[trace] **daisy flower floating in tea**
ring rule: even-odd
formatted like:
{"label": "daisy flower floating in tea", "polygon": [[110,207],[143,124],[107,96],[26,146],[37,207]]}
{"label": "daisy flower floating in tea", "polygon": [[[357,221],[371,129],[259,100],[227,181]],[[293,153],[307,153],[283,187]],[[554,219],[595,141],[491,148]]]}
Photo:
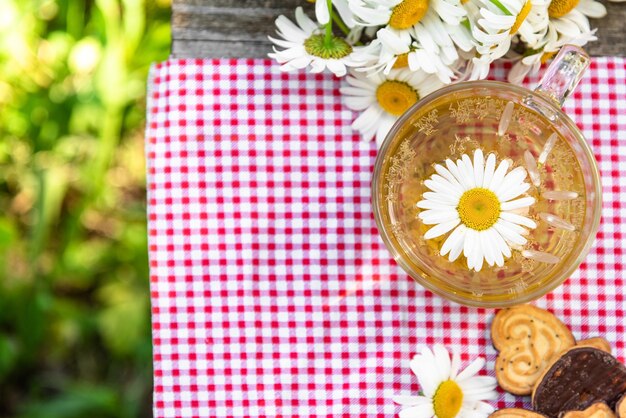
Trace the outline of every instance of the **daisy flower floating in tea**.
{"label": "daisy flower floating in tea", "polygon": [[495,408],[483,401],[497,399],[495,388],[497,384],[494,377],[476,375],[483,367],[485,363],[484,359],[479,357],[460,372],[460,356],[455,352],[451,357],[443,345],[438,344],[433,347],[433,352],[427,346],[422,349],[420,354],[414,356],[410,364],[411,369],[418,379],[423,396],[394,396],[393,401],[406,407],[399,414],[399,418],[462,418],[467,417],[478,418],[487,417]]}
{"label": "daisy flower floating in tea", "polygon": [[417,203],[418,208],[424,209],[418,216],[425,225],[435,225],[425,233],[424,238],[431,239],[439,237],[451,231],[440,250],[442,256],[448,255],[450,261],[454,261],[462,254],[466,257],[468,268],[480,271],[484,262],[491,266],[504,266],[504,259],[511,256],[511,244],[522,246],[528,242],[524,236],[529,229],[537,227],[534,221],[523,215],[536,200],[532,197],[522,195],[530,189],[530,184],[524,181],[527,176],[526,170],[520,166],[509,171],[510,161],[505,159],[498,164],[495,154],[490,153],[485,160],[482,150],[478,149],[474,151],[473,160],[466,153],[455,162],[450,159],[445,160],[445,165],[435,164],[436,173],[423,183],[432,192],[425,192],[422,200]]}

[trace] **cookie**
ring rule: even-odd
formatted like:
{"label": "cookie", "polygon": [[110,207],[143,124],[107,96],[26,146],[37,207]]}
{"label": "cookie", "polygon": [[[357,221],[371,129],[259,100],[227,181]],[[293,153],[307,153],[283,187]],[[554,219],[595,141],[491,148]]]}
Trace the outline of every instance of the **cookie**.
{"label": "cookie", "polygon": [[517,408],[507,408],[505,409],[501,409],[494,412],[488,418],[544,418],[546,417],[533,411]]}
{"label": "cookie", "polygon": [[605,339],[601,337],[588,338],[590,339],[581,340],[576,343],[576,346],[587,346],[596,348],[606,352],[610,354],[612,352],[612,348],[609,342]]}
{"label": "cookie", "polygon": [[499,352],[495,365],[496,377],[500,386],[505,390],[516,395],[529,395],[542,374],[554,360],[558,358],[560,353],[574,345],[576,341],[568,328],[550,312],[531,305],[520,305],[510,308],[500,310],[494,318],[491,328],[491,337],[494,346]]}
{"label": "cookie", "polygon": [[618,418],[626,418],[626,394],[620,398],[616,404],[615,411]]}
{"label": "cookie", "polygon": [[626,390],[626,367],[610,354],[593,347],[573,347],[562,355],[544,374],[541,380],[534,389],[532,396],[532,404],[534,410],[547,416],[557,418],[561,412],[583,410],[595,403],[604,402],[613,406]]}
{"label": "cookie", "polygon": [[593,404],[585,410],[581,411],[569,411],[563,414],[561,418],[617,418],[611,409],[605,404],[605,403],[602,402]]}

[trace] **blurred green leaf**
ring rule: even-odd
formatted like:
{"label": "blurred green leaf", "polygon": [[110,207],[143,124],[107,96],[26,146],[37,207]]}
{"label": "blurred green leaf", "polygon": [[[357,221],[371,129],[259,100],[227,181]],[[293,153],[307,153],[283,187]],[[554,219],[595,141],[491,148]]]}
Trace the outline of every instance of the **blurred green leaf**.
{"label": "blurred green leaf", "polygon": [[85,386],[68,388],[66,392],[52,400],[41,402],[36,402],[24,407],[22,415],[25,418],[61,418],[84,417],[88,416],[93,418],[114,416],[118,403],[118,397],[114,388],[99,386]]}
{"label": "blurred green leaf", "polygon": [[123,283],[112,283],[100,290],[100,295],[107,305],[100,313],[98,319],[101,333],[106,344],[115,352],[121,354],[127,354],[140,342],[144,328],[148,322],[148,298],[146,294]]}
{"label": "blurred green leaf", "polygon": [[0,376],[5,376],[11,369],[14,365],[18,355],[16,346],[13,340],[9,337],[5,335],[0,334]]}
{"label": "blurred green leaf", "polygon": [[6,248],[12,245],[15,240],[16,240],[17,236],[17,232],[15,227],[12,222],[5,218],[0,218],[0,249]]}

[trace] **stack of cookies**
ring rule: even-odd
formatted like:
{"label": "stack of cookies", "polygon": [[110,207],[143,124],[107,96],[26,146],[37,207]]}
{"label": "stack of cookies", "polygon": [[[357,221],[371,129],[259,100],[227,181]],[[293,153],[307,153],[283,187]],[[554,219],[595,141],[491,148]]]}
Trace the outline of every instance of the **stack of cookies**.
{"label": "stack of cookies", "polygon": [[533,411],[511,408],[496,411],[490,416],[496,418],[546,418],[626,418],[626,366],[611,355],[611,346],[604,338],[596,337],[576,342],[569,328],[548,311],[529,305],[522,305],[499,311],[493,320],[491,334],[494,347],[499,351],[495,364],[498,383],[504,390],[516,395],[531,395]]}

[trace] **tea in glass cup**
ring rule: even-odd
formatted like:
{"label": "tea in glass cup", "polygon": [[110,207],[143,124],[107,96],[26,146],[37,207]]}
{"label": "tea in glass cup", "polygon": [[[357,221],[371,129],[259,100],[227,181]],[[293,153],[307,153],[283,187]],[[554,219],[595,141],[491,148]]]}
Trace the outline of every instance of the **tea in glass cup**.
{"label": "tea in glass cup", "polygon": [[[485,307],[508,306],[537,298],[557,286],[575,270],[589,250],[599,224],[601,203],[599,175],[593,154],[577,127],[560,109],[560,103],[574,86],[564,82],[562,71],[553,72],[551,78],[541,84],[548,92],[533,92],[509,84],[490,81],[468,82],[449,86],[424,98],[405,114],[392,129],[382,146],[376,164],[373,182],[373,203],[376,220],[384,241],[400,265],[421,284],[439,294],[459,303]],[[568,48],[553,64],[570,72],[587,55]],[[568,60],[562,55],[567,51],[575,55]],[[554,77],[563,79],[556,84]]]}

